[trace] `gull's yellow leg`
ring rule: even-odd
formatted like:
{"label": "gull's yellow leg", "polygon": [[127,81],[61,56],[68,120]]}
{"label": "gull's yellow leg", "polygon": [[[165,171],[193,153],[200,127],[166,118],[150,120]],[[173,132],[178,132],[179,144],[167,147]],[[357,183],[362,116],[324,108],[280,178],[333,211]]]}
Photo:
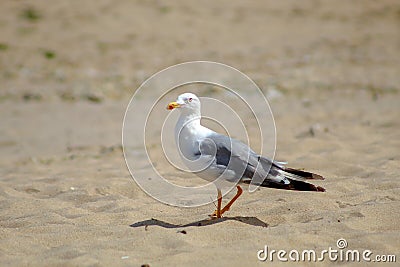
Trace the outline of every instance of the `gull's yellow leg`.
{"label": "gull's yellow leg", "polygon": [[223,213],[229,210],[232,204],[239,198],[243,191],[241,187],[239,186],[237,186],[237,192],[235,196],[229,201],[227,205],[226,205],[221,209],[222,198],[222,194],[220,190],[218,190],[218,203],[217,208],[211,216],[212,217],[221,218]]}
{"label": "gull's yellow leg", "polygon": [[209,216],[215,218],[219,218],[223,217],[220,215],[222,215],[221,211],[222,201],[222,194],[220,189],[217,189],[218,195],[217,208],[212,215]]}
{"label": "gull's yellow leg", "polygon": [[243,191],[241,187],[239,186],[237,186],[237,192],[235,196],[231,199],[227,205],[223,207],[221,211],[221,215],[225,212],[229,210],[232,204],[239,198]]}

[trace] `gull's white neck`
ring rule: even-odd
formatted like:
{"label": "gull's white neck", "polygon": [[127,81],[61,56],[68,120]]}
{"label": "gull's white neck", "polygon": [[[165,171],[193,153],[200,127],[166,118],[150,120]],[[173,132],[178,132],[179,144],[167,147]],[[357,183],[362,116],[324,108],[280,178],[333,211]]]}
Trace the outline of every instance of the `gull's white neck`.
{"label": "gull's white neck", "polygon": [[179,118],[175,128],[175,137],[176,143],[179,147],[179,149],[182,153],[184,155],[189,158],[193,156],[193,151],[198,151],[198,141],[203,139],[213,132],[209,129],[205,127],[200,124],[201,117],[200,112],[196,113],[190,113],[182,112]]}
{"label": "gull's white neck", "polygon": [[201,115],[199,114],[191,113],[193,114],[181,113],[178,120],[177,125],[178,127],[179,125],[180,129],[183,129],[183,127],[194,128],[196,128],[200,126]]}

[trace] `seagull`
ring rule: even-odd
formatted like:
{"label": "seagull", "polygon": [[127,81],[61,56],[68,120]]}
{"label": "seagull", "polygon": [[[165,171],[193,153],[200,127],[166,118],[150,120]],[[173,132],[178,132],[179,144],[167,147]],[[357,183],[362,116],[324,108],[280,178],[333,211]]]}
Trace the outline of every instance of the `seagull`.
{"label": "seagull", "polygon": [[[240,185],[253,183],[259,186],[290,190],[325,192],[324,188],[305,182],[308,179],[313,179],[324,180],[322,176],[313,173],[286,167],[284,163],[271,160],[256,153],[248,146],[240,141],[218,133],[208,128],[201,125],[201,104],[199,99],[194,93],[185,93],[178,96],[177,100],[168,104],[166,109],[170,110],[179,109],[180,113],[175,129],[175,140],[182,160],[188,168],[200,177],[208,181],[214,182],[217,188],[217,207],[213,214],[210,215],[211,218],[221,218],[224,213],[229,210],[232,205],[241,195],[243,191]],[[235,183],[237,188],[237,194],[222,208],[222,194],[221,190],[223,182]]]}

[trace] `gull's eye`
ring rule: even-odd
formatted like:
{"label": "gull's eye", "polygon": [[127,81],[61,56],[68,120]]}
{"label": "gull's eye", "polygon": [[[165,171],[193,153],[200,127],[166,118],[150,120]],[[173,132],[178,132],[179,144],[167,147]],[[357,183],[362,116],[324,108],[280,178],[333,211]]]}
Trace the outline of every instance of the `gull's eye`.
{"label": "gull's eye", "polygon": [[188,101],[191,102],[192,102],[193,98],[189,98]]}

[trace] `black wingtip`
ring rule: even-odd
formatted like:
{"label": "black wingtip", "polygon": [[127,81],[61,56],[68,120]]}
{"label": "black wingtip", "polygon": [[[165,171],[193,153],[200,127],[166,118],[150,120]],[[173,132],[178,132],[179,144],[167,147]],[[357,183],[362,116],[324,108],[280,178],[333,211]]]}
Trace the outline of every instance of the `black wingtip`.
{"label": "black wingtip", "polygon": [[296,169],[290,168],[285,168],[284,170],[289,173],[302,177],[306,179],[324,180],[324,177],[320,175],[313,173]]}
{"label": "black wingtip", "polygon": [[[261,185],[262,187],[266,187],[280,189],[286,190],[303,191],[323,192],[327,191],[323,187],[314,185],[306,182],[295,180],[288,178],[289,181],[290,179],[290,184],[282,184],[276,183],[266,180],[265,179]],[[246,182],[244,183],[250,183],[250,181]]]}
{"label": "black wingtip", "polygon": [[322,187],[318,186],[316,186],[317,191],[316,189],[316,191],[321,192],[326,192],[326,189]]}
{"label": "black wingtip", "polygon": [[290,180],[290,184],[288,185],[290,190],[305,191],[326,192],[324,191],[326,191],[324,187],[314,185],[306,182],[289,179]]}

